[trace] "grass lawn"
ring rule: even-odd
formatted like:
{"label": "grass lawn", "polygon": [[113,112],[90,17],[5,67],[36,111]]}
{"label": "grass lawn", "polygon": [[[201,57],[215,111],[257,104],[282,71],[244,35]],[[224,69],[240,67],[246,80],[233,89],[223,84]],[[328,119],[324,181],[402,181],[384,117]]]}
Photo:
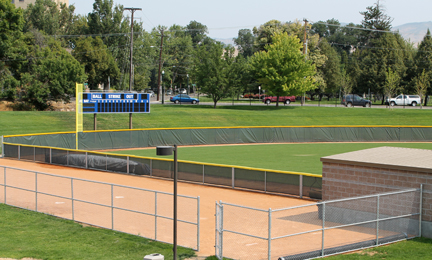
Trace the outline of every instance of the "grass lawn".
{"label": "grass lawn", "polygon": [[[289,144],[262,144],[240,145],[214,146],[179,147],[178,154],[178,159],[191,161],[231,165],[268,169],[309,173],[322,175],[322,164],[320,160],[321,157],[358,150],[384,146],[402,147],[424,149],[432,150],[432,143],[291,143]],[[115,151],[112,153],[135,155],[149,157],[156,157],[156,149],[152,148],[150,149]]]}
{"label": "grass lawn", "polygon": [[[0,204],[0,228],[1,232],[0,241],[0,257],[7,257],[20,259],[26,257],[31,257],[39,259],[60,259],[69,260],[82,259],[91,260],[108,259],[112,260],[117,259],[143,259],[145,255],[156,253],[164,255],[165,259],[172,259],[172,245],[152,241],[141,237],[99,228],[91,227],[85,227],[72,221],[58,218],[35,212]],[[181,259],[187,258],[195,255],[194,250],[178,247],[178,254]]]}
{"label": "grass lawn", "polygon": [[[133,114],[133,129],[148,128],[193,127],[245,126],[299,126],[322,125],[406,125],[432,126],[432,109],[403,109],[367,108],[357,107],[353,108],[337,107],[319,107],[281,106],[277,108],[273,106],[218,106],[215,110],[212,106],[198,105],[151,105],[151,114]],[[2,111],[0,115],[0,135],[24,134],[33,133],[75,131],[75,112],[46,112]],[[125,129],[129,127],[129,114],[99,114],[97,118],[98,124],[98,130]],[[84,119],[84,130],[93,130],[93,114],[85,114]]]}
{"label": "grass lawn", "polygon": [[333,260],[353,260],[380,259],[393,260],[420,259],[424,260],[428,259],[432,259],[432,240],[424,238],[416,238],[416,239],[399,242],[384,246],[364,250],[358,253],[349,254],[333,256],[327,258]]}

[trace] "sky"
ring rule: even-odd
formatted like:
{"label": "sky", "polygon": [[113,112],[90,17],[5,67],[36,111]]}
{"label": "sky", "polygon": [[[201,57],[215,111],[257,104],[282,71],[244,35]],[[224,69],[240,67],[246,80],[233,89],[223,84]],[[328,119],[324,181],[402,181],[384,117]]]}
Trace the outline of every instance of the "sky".
{"label": "sky", "polygon": [[[162,25],[169,27],[174,24],[185,26],[194,20],[207,26],[209,30],[208,37],[222,39],[237,37],[239,29],[251,29],[274,19],[284,22],[307,19],[312,22],[323,21],[334,18],[343,23],[351,23],[360,24],[363,18],[360,12],[365,11],[367,6],[372,6],[377,0],[309,0],[305,1],[295,0],[219,0],[215,1],[193,0],[167,0],[163,1],[121,0],[114,0],[114,4],[120,4],[126,7],[142,8],[142,11],[134,12],[134,18],[142,22],[145,30],[150,32],[155,26]],[[432,0],[380,0],[380,4],[384,6],[387,15],[393,18],[393,27],[409,23],[432,21]],[[75,13],[85,15],[92,12],[94,0],[69,0],[70,5],[75,4]],[[125,16],[130,16],[130,11],[125,11]]]}

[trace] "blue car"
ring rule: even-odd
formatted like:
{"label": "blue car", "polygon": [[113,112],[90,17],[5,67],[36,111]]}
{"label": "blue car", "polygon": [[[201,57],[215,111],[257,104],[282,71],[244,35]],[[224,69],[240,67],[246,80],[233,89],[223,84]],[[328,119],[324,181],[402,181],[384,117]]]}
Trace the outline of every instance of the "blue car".
{"label": "blue car", "polygon": [[170,98],[170,101],[175,103],[176,104],[183,102],[195,104],[199,102],[200,101],[196,98],[193,98],[185,94],[179,94]]}

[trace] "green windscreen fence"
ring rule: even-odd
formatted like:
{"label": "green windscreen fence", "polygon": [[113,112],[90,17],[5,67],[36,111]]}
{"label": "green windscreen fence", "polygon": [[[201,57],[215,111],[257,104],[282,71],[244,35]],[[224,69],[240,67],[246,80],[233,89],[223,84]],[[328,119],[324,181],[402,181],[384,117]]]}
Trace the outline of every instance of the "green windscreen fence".
{"label": "green windscreen fence", "polygon": [[[308,142],[395,142],[416,141],[423,142],[432,141],[432,127],[385,127],[365,126],[351,127],[341,126],[327,127],[256,127],[234,128],[180,129],[154,129],[107,131],[95,131],[78,133],[79,150],[95,150],[152,147],[163,145],[198,145],[221,144],[256,143]],[[29,136],[5,136],[3,142],[27,145],[56,147],[58,148],[75,149],[75,133],[58,133]]]}

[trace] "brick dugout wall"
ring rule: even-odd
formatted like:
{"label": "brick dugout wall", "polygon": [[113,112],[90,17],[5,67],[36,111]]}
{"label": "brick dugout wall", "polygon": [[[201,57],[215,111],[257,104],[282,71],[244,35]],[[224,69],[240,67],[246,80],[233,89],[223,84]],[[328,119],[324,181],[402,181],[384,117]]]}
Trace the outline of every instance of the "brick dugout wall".
{"label": "brick dugout wall", "polygon": [[[393,191],[408,188],[419,188],[423,183],[422,221],[422,234],[427,237],[432,238],[432,151],[428,150],[418,149],[386,147],[374,148],[320,158],[323,163],[322,193],[323,200],[330,200],[374,194]],[[390,205],[383,208],[383,214],[398,214],[407,210],[403,205],[404,197],[398,197],[396,201],[389,201],[383,205]],[[364,210],[368,211],[368,205],[364,205]],[[373,212],[373,206],[370,211]]]}

